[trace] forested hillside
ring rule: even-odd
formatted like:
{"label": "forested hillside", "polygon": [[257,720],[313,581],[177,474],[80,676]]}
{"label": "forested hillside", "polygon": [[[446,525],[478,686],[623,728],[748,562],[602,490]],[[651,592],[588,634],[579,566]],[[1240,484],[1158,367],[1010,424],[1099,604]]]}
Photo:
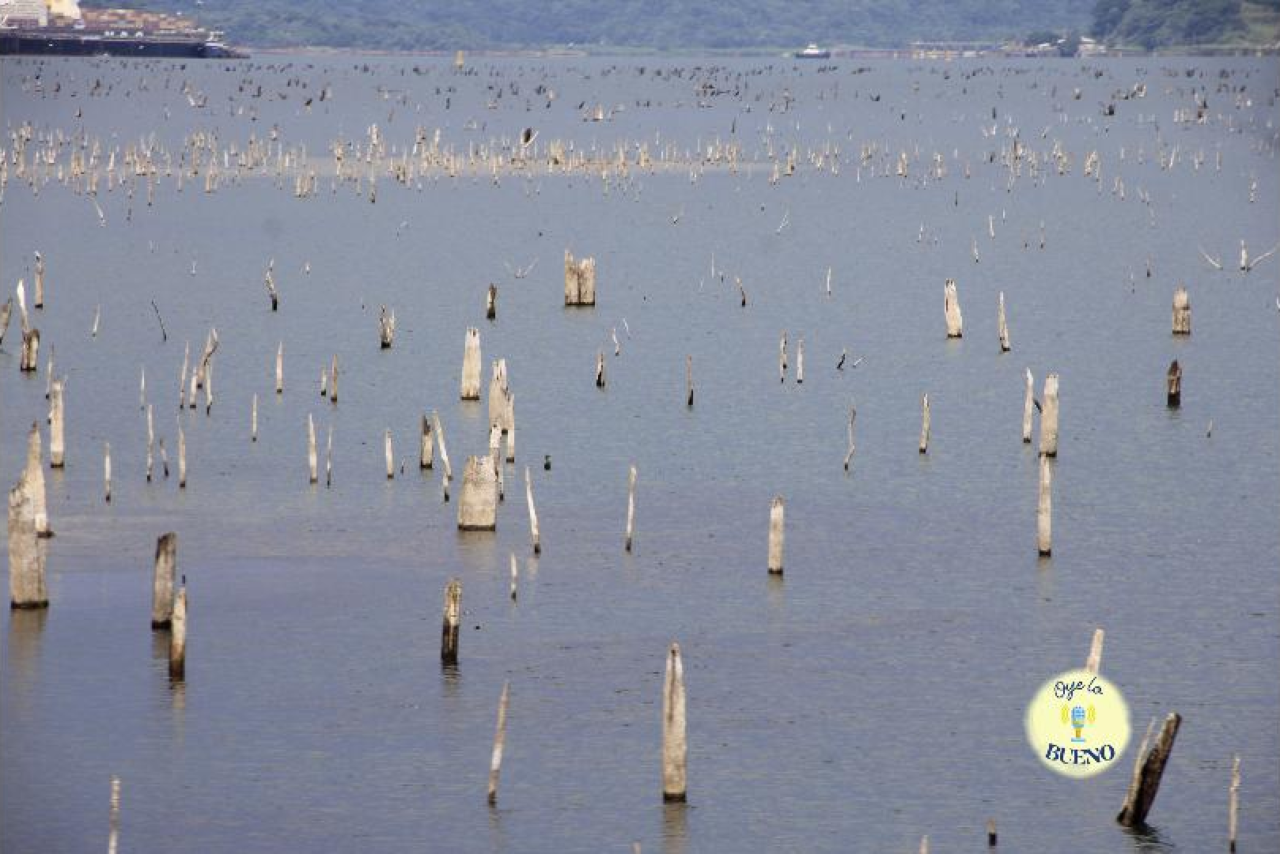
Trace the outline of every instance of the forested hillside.
{"label": "forested hillside", "polygon": [[84,6],[128,6],[155,10],[180,11],[205,25],[224,30],[233,43],[261,46],[322,46],[396,50],[568,46],[676,49],[790,48],[811,42],[871,46],[902,46],[913,40],[995,40],[1016,37],[1034,30],[1086,30],[1095,0],[739,0],[709,2],[694,0],[451,0],[201,0],[86,0]]}

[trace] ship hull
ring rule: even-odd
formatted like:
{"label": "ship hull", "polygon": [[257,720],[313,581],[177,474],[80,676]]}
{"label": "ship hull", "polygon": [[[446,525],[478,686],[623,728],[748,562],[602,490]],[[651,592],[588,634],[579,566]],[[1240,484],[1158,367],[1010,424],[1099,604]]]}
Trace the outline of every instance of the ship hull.
{"label": "ship hull", "polygon": [[153,37],[112,37],[54,34],[18,31],[0,31],[0,55],[110,56],[149,58],[237,58],[241,55],[221,44],[195,39]]}

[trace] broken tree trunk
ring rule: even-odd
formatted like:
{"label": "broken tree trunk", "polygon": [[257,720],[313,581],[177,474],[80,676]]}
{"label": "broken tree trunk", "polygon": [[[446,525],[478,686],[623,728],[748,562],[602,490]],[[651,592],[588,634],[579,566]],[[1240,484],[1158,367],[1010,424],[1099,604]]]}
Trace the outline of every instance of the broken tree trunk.
{"label": "broken tree trunk", "polygon": [[151,624],[152,629],[168,628],[171,623],[174,604],[174,589],[176,578],[176,563],[177,533],[169,532],[158,538],[155,553],[153,576],[153,594]]}
{"label": "broken tree trunk", "polygon": [[774,574],[783,574],[784,528],[784,499],[780,496],[775,496],[771,501],[768,547],[768,572]]}
{"label": "broken tree trunk", "polygon": [[509,695],[509,680],[504,682],[498,709],[497,722],[491,758],[491,764],[488,785],[488,803],[492,806],[496,805],[501,766],[505,741],[506,723]]}
{"label": "broken tree trunk", "polygon": [[998,299],[998,336],[1001,352],[1007,352],[1011,349],[1006,317],[1004,297],[1003,291],[1000,291]]}
{"label": "broken tree trunk", "polygon": [[1099,673],[1105,635],[1103,628],[1096,628],[1092,638],[1090,652],[1085,667],[1088,672],[1096,674]]}
{"label": "broken tree trunk", "polygon": [[443,429],[437,412],[433,411],[432,418],[439,447],[444,473],[442,480],[442,490],[444,502],[449,500],[449,486],[452,479],[452,473],[447,451]]}
{"label": "broken tree trunk", "polygon": [[1057,373],[1049,373],[1044,380],[1041,421],[1040,454],[1050,457],[1056,457],[1058,448],[1059,402],[1058,392],[1059,380]]}
{"label": "broken tree trunk", "polygon": [[185,663],[187,624],[187,593],[184,580],[183,585],[178,591],[174,600],[171,621],[171,629],[169,659],[169,674],[171,679],[178,680],[185,680]]}
{"label": "broken tree trunk", "polygon": [[1165,766],[1172,750],[1181,721],[1181,715],[1171,712],[1166,718],[1155,742],[1148,753],[1146,738],[1136,759],[1133,775],[1125,801],[1116,820],[1124,826],[1133,828],[1145,826],[1147,816],[1154,802]]}
{"label": "broken tree trunk", "polygon": [[457,666],[458,656],[462,586],[457,578],[449,580],[445,588],[444,597],[441,651],[441,660],[443,665],[450,666]]}
{"label": "broken tree trunk", "polygon": [[525,476],[527,501],[530,525],[531,537],[533,552],[535,555],[539,555],[541,550],[540,535],[538,519],[534,502],[530,468],[526,466]]}
{"label": "broken tree trunk", "polygon": [[1039,556],[1050,556],[1052,549],[1052,505],[1051,500],[1052,468],[1048,457],[1042,454],[1039,459],[1039,478],[1037,520],[1037,543]]}
{"label": "broken tree trunk", "polygon": [[665,803],[684,803],[687,797],[686,761],[687,753],[686,730],[686,700],[680,647],[678,643],[672,642],[667,658],[662,701],[662,743],[663,799]]}
{"label": "broken tree trunk", "polygon": [[283,394],[283,342],[281,341],[278,345],[275,364],[275,388],[276,394]]}
{"label": "broken tree trunk", "polygon": [[1166,377],[1166,396],[1168,408],[1180,408],[1181,384],[1182,372],[1178,361],[1175,359],[1169,366]]}
{"label": "broken tree trunk", "polygon": [[962,337],[962,315],[958,300],[957,286],[955,280],[949,278],[945,280],[944,291],[944,309],[948,338],[957,338]]}
{"label": "broken tree trunk", "polygon": [[434,457],[434,442],[430,420],[424,413],[421,418],[420,433],[420,459],[419,463],[420,469],[429,469],[433,467]]}
{"label": "broken tree trunk", "polygon": [[37,536],[47,538],[52,536],[47,511],[47,499],[45,477],[42,465],[42,442],[38,424],[34,421],[28,435],[27,459],[23,474],[26,492],[31,502]]}
{"label": "broken tree trunk", "polygon": [[461,400],[480,400],[481,370],[481,353],[479,331],[476,327],[467,328],[465,339],[464,354],[460,392]]}
{"label": "broken tree trunk", "polygon": [[44,555],[38,545],[35,511],[29,483],[26,472],[19,476],[18,484],[9,492],[8,531],[8,548],[11,609],[34,609],[47,607],[49,603],[46,586]]}
{"label": "broken tree trunk", "polygon": [[1028,367],[1025,373],[1025,394],[1022,427],[1022,441],[1029,444],[1032,440],[1033,422],[1035,404],[1034,399],[1034,378]]}
{"label": "broken tree trunk", "polygon": [[64,409],[64,393],[66,379],[53,380],[51,384],[50,395],[50,468],[63,468],[65,464],[65,454],[64,431],[65,420]]}
{"label": "broken tree trunk", "polygon": [[596,301],[595,294],[596,264],[594,258],[585,258],[576,261],[571,253],[566,249],[565,254],[565,306],[594,306]]}
{"label": "broken tree trunk", "polygon": [[318,480],[318,468],[316,438],[313,417],[309,412],[307,426],[307,448],[309,472],[309,482],[314,485]]}
{"label": "broken tree trunk", "polygon": [[394,311],[388,312],[386,306],[382,305],[380,308],[379,325],[380,335],[380,349],[390,349],[394,340],[396,321]]}
{"label": "broken tree trunk", "polygon": [[1179,286],[1175,291],[1172,307],[1172,335],[1191,335],[1191,308],[1187,289],[1183,286]]}
{"label": "broken tree trunk", "polygon": [[21,372],[35,372],[38,368],[38,358],[40,339],[40,333],[38,329],[32,328],[23,332],[19,366]]}
{"label": "broken tree trunk", "polygon": [[930,410],[928,393],[922,395],[922,419],[919,443],[919,454],[926,454],[928,450],[931,424],[930,419]]}
{"label": "broken tree trunk", "polygon": [[628,503],[624,548],[626,552],[631,553],[633,544],[635,501],[635,487],[637,475],[637,471],[635,466],[631,464],[629,472]]}
{"label": "broken tree trunk", "polygon": [[497,485],[497,475],[494,462],[490,456],[469,456],[466,462],[458,506],[458,530],[477,530],[492,531],[496,529]]}

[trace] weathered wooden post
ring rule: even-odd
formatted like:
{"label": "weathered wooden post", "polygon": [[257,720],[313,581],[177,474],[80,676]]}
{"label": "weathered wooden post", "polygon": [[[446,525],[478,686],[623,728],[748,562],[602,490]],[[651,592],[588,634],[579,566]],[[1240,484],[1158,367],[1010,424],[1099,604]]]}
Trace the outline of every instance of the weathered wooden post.
{"label": "weathered wooden post", "polygon": [[488,456],[469,456],[466,462],[458,507],[458,530],[496,530],[497,476],[492,458]]}
{"label": "weathered wooden post", "polygon": [[1052,549],[1052,526],[1051,522],[1052,510],[1051,496],[1052,474],[1051,464],[1047,456],[1043,454],[1039,456],[1039,481],[1037,519],[1037,542],[1039,556],[1050,556]]}
{"label": "weathered wooden post", "polygon": [[1125,801],[1116,820],[1125,827],[1143,827],[1156,796],[1164,769],[1174,744],[1181,721],[1181,715],[1171,712],[1165,720],[1155,744],[1147,751],[1150,727],[1136,758],[1133,775]]}
{"label": "weathered wooden post", "polygon": [[386,429],[384,435],[384,448],[386,475],[387,479],[394,479],[394,461],[392,437],[390,429]]}
{"label": "weathered wooden post", "polygon": [[9,582],[12,609],[35,609],[47,607],[49,603],[46,586],[44,555],[37,542],[37,529],[35,512],[28,475],[25,471],[20,475],[17,485],[9,492],[8,534]]}
{"label": "weathered wooden post", "polygon": [[1172,307],[1172,335],[1191,335],[1191,309],[1188,292],[1185,286],[1179,285],[1175,290]]}
{"label": "weathered wooden post", "polygon": [[462,400],[480,400],[481,366],[481,355],[479,329],[471,327],[466,330],[460,396]]}
{"label": "weathered wooden post", "polygon": [[851,404],[849,409],[848,426],[848,449],[843,462],[844,470],[848,471],[851,460],[855,452],[854,429],[854,425],[856,417],[856,408]]}
{"label": "weathered wooden post", "polygon": [[147,434],[146,473],[146,479],[148,483],[152,482],[154,463],[154,456],[153,452],[155,440],[153,418],[153,407],[149,403],[146,408]]}
{"label": "weathered wooden post", "polygon": [[312,485],[318,482],[318,468],[316,438],[313,417],[309,412],[307,424],[307,448],[309,472],[309,481]]}
{"label": "weathered wooden post", "polygon": [[637,474],[636,466],[631,464],[629,472],[628,503],[625,540],[624,545],[625,552],[632,552],[634,527],[635,499],[635,489]]}
{"label": "weathered wooden post", "polygon": [[50,396],[50,468],[63,468],[65,463],[64,422],[64,390],[66,381],[65,376],[62,380],[52,380]]}
{"label": "weathered wooden post", "polygon": [[788,337],[785,329],[781,334],[779,342],[779,354],[778,358],[780,382],[785,382],[785,378],[788,365],[787,352]]}
{"label": "weathered wooden post", "polygon": [[179,410],[186,410],[187,386],[187,377],[190,364],[190,343],[188,340],[185,345],[184,354],[184,358],[180,374],[179,390],[180,390]]}
{"label": "weathered wooden post", "polygon": [[170,627],[174,605],[174,587],[177,576],[176,567],[177,534],[172,531],[159,537],[156,545],[153,575],[153,594],[151,624],[152,630]]}
{"label": "weathered wooden post", "polygon": [[515,553],[511,551],[510,556],[510,580],[509,595],[512,601],[516,601],[518,597],[518,565]]}
{"label": "weathered wooden post", "polygon": [[386,306],[382,305],[380,309],[379,323],[380,349],[389,349],[392,345],[394,340],[396,321],[394,311],[388,312]]}
{"label": "weathered wooden post", "polygon": [[140,410],[145,410],[147,405],[146,400],[146,377],[145,366],[142,365],[140,375],[139,397],[140,405]]}
{"label": "weathered wooden post", "polygon": [[1228,831],[1229,851],[1234,853],[1237,848],[1238,803],[1241,778],[1240,773],[1240,758],[1238,754],[1233,757],[1231,779],[1229,790],[1228,815]]}
{"label": "weathered wooden post", "polygon": [[1043,389],[1043,398],[1041,419],[1040,454],[1050,457],[1056,457],[1058,448],[1059,402],[1058,391],[1059,379],[1057,373],[1049,373],[1045,379]]}
{"label": "weathered wooden post", "polygon": [[919,454],[927,454],[930,433],[930,415],[929,398],[926,392],[922,397],[922,419],[919,443]]}
{"label": "weathered wooden post", "polygon": [[571,253],[566,248],[565,255],[565,306],[594,306],[596,302],[595,288],[596,284],[596,264],[594,258],[583,258],[576,261]]}
{"label": "weathered wooden post", "polygon": [[798,385],[804,383],[804,340],[802,336],[798,341],[797,348],[797,368],[796,381]]}
{"label": "weathered wooden post", "polygon": [[424,413],[421,418],[420,433],[420,469],[432,469],[434,460],[434,442],[430,420]]}
{"label": "weathered wooden post", "polygon": [[444,599],[441,652],[441,661],[444,666],[457,666],[458,658],[462,586],[458,579],[454,578],[449,580],[445,588]]}
{"label": "weathered wooden post", "polygon": [[487,291],[486,302],[486,318],[491,321],[496,319],[496,310],[497,288],[495,284],[490,283]]}
{"label": "weathered wooden post", "polygon": [[948,338],[957,338],[962,337],[962,315],[958,300],[957,286],[955,280],[949,278],[945,280],[944,291],[944,311]]}
{"label": "weathered wooden post", "polygon": [[112,475],[111,466],[110,443],[106,442],[104,445],[104,489],[105,501],[109,503],[111,500],[111,485]]}
{"label": "weathered wooden post", "polygon": [[998,839],[996,822],[994,818],[989,818],[986,825],[987,837],[987,843],[989,848],[996,848],[998,844]]}
{"label": "weathered wooden post", "polygon": [[1178,361],[1175,359],[1171,363],[1168,369],[1166,378],[1167,408],[1179,408],[1180,406],[1182,372]]}
{"label": "weathered wooden post", "polygon": [[38,358],[40,339],[40,333],[38,329],[32,328],[23,332],[20,356],[20,371],[30,373],[38,370]]}
{"label": "weathered wooden post", "polygon": [[178,429],[178,464],[179,480],[178,484],[179,488],[185,488],[186,484],[186,450],[185,433],[179,420]]}
{"label": "weathered wooden post", "polygon": [[686,727],[686,700],[680,646],[673,641],[669,649],[664,680],[662,704],[663,723],[662,730],[663,797],[664,803],[684,803],[687,798],[686,760],[687,756]]}
{"label": "weathered wooden post", "polygon": [[692,356],[687,354],[686,361],[686,377],[687,399],[687,406],[692,407],[694,403],[694,388],[692,374]]}
{"label": "weathered wooden post", "polygon": [[251,442],[257,443],[258,425],[258,396],[256,392],[252,396],[251,413]]}
{"label": "weathered wooden post", "polygon": [[509,679],[504,684],[500,697],[496,729],[491,757],[491,764],[488,785],[488,802],[490,806],[495,806],[497,802],[497,796],[505,738],[506,721],[509,697]]}
{"label": "weathered wooden post", "polygon": [[603,388],[606,386],[605,365],[604,353],[601,349],[597,354],[595,372],[595,384],[597,388]]}
{"label": "weathered wooden post", "polygon": [[541,550],[539,526],[533,495],[530,468],[526,466],[525,476],[527,501],[530,525],[531,537],[533,552],[535,555],[539,555]]}
{"label": "weathered wooden post", "polygon": [[111,781],[108,854],[117,854],[120,822],[120,804],[121,782],[119,777],[113,775]]}
{"label": "weathered wooden post", "polygon": [[185,679],[185,665],[187,622],[187,596],[185,576],[174,600],[171,618],[171,627],[169,661],[169,674],[171,679],[180,681]]}
{"label": "weathered wooden post", "polygon": [[1033,421],[1035,404],[1034,397],[1034,384],[1033,375],[1028,367],[1025,373],[1026,388],[1025,392],[1022,427],[1022,442],[1029,444],[1032,440]]}
{"label": "weathered wooden post", "polygon": [[33,297],[33,308],[42,309],[44,305],[44,295],[45,263],[42,254],[38,251],[35,252],[34,288]]}
{"label": "weathered wooden post", "polygon": [[501,452],[501,430],[498,424],[493,424],[490,431],[489,444],[489,459],[492,465],[497,484],[498,501],[505,501],[505,487],[503,467]]}
{"label": "weathered wooden post", "polygon": [[36,534],[38,537],[47,538],[53,536],[47,513],[47,497],[42,455],[42,442],[37,421],[33,423],[28,436],[27,459],[21,483],[25,483],[25,490],[31,502]]}
{"label": "weathered wooden post", "polygon": [[432,418],[439,447],[444,471],[444,475],[442,479],[442,486],[443,500],[447,502],[449,498],[449,485],[452,478],[452,473],[446,447],[444,431],[437,412],[433,410]]}
{"label": "weathered wooden post", "polygon": [[320,394],[321,399],[327,398],[328,392],[328,376],[329,376],[327,367],[323,366],[321,367],[319,380]]}
{"label": "weathered wooden post", "polygon": [[1085,668],[1088,672],[1096,674],[1099,672],[1103,649],[1105,634],[1104,630],[1100,627],[1096,628],[1092,638],[1090,651]]}
{"label": "weathered wooden post", "polygon": [[332,484],[333,458],[333,426],[331,422],[327,429],[326,454],[326,488],[331,488]]}
{"label": "weathered wooden post", "polygon": [[335,352],[332,358],[328,393],[330,402],[334,404],[338,403],[338,390],[339,370],[338,357]]}
{"label": "weathered wooden post", "polygon": [[514,463],[516,459],[515,440],[516,433],[514,423],[514,394],[507,391],[506,396],[507,400],[506,415],[507,428],[505,432],[506,436],[506,461],[509,463]]}
{"label": "weathered wooden post", "polygon": [[283,342],[281,341],[278,345],[275,364],[275,391],[278,395],[283,393]]}
{"label": "weathered wooden post", "polygon": [[784,526],[784,499],[780,496],[775,496],[771,501],[768,549],[768,571],[772,574],[783,574]]}
{"label": "weathered wooden post", "polygon": [[1007,352],[1011,350],[1010,341],[1006,318],[1004,295],[1002,290],[998,298],[998,336],[1001,352]]}

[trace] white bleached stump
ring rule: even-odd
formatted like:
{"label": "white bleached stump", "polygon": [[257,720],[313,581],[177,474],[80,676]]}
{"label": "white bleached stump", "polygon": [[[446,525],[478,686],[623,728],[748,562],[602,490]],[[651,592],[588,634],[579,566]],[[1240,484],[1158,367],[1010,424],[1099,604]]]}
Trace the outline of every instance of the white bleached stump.
{"label": "white bleached stump", "polygon": [[460,389],[460,396],[462,400],[480,400],[481,372],[481,353],[479,332],[478,328],[467,328],[464,345],[464,356]]}
{"label": "white bleached stump", "polygon": [[444,596],[441,650],[441,661],[444,666],[456,666],[458,661],[462,588],[460,580],[455,578],[449,580],[445,587]]}
{"label": "white bleached stump", "polygon": [[1172,335],[1191,335],[1191,308],[1187,289],[1183,286],[1179,286],[1175,291],[1172,307]]}
{"label": "white bleached stump", "polygon": [[635,488],[637,476],[636,466],[631,465],[629,470],[628,489],[628,503],[626,523],[626,530],[624,544],[624,551],[631,553],[633,545],[635,502]]}
{"label": "white bleached stump", "polygon": [[180,681],[185,679],[185,668],[187,625],[187,593],[184,579],[184,584],[178,591],[174,600],[170,628],[169,674],[171,679]]}
{"label": "white bleached stump", "polygon": [[962,315],[958,299],[956,280],[948,278],[945,282],[944,289],[944,311],[948,338],[957,338],[962,337]]}
{"label": "white bleached stump", "polygon": [[1025,393],[1022,426],[1022,441],[1029,444],[1032,440],[1034,411],[1035,406],[1034,397],[1034,378],[1028,367],[1025,372]]}
{"label": "white bleached stump", "polygon": [[52,380],[50,391],[50,468],[63,468],[65,464],[65,439],[64,428],[65,424],[64,401],[64,394],[66,379]]}
{"label": "white bleached stump", "polygon": [[780,496],[776,496],[771,501],[768,547],[768,571],[773,574],[782,574],[784,565],[783,561],[784,541],[784,499]]}
{"label": "white bleached stump", "polygon": [[458,505],[458,529],[463,530],[478,530],[491,531],[496,530],[496,511],[498,498],[497,477],[494,462],[490,456],[469,456],[466,462]]}
{"label": "white bleached stump", "polygon": [[1049,459],[1046,455],[1041,455],[1039,459],[1039,477],[1037,519],[1037,539],[1038,553],[1042,556],[1050,556],[1052,551],[1052,503],[1051,498],[1052,476],[1052,466]]}
{"label": "white bleached stump", "polygon": [[420,458],[419,463],[420,469],[432,469],[434,461],[434,439],[432,433],[432,427],[428,416],[424,414],[421,418],[420,431]]}
{"label": "white bleached stump", "polygon": [[662,756],[663,800],[667,803],[684,803],[687,798],[687,773],[686,700],[680,647],[678,643],[672,642],[667,657],[662,700]]}
{"label": "white bleached stump", "polygon": [[594,306],[596,302],[596,263],[594,258],[584,258],[576,261],[571,253],[566,249],[565,254],[565,306]]}
{"label": "white bleached stump", "polygon": [[922,396],[922,419],[919,443],[919,454],[927,454],[931,427],[929,397],[927,393]]}
{"label": "white bleached stump", "polygon": [[509,696],[509,681],[505,681],[500,698],[495,735],[491,757],[491,764],[488,785],[488,794],[487,799],[490,806],[496,805],[503,753],[505,744],[506,724]]}
{"label": "white bleached stump", "polygon": [[526,465],[525,477],[527,502],[533,553],[537,556],[541,551],[540,533],[537,514],[534,502],[530,468]]}
{"label": "white bleached stump", "polygon": [[1040,453],[1045,456],[1056,457],[1058,449],[1059,405],[1059,396],[1058,392],[1059,380],[1057,373],[1049,373],[1044,380],[1041,421]]}
{"label": "white bleached stump", "polygon": [[151,621],[152,629],[168,628],[171,624],[175,597],[174,591],[177,574],[177,534],[172,531],[159,537],[156,545],[153,575],[153,595]]}
{"label": "white bleached stump", "polygon": [[1011,350],[1009,334],[1006,317],[1004,295],[1001,290],[998,299],[998,315],[997,319],[998,333],[998,338],[1001,352],[1007,352]]}
{"label": "white bleached stump", "polygon": [[12,609],[30,609],[45,608],[49,605],[45,576],[45,563],[42,550],[38,547],[35,511],[26,472],[20,476],[18,484],[9,492],[8,533],[9,584]]}

